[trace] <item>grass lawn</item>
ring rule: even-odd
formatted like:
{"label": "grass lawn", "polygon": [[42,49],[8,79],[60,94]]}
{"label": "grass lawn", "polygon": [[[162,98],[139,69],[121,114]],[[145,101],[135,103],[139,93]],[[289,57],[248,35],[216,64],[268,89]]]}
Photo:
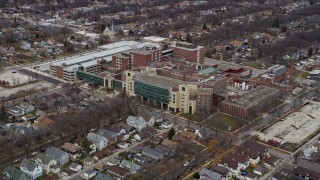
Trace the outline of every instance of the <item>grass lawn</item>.
{"label": "grass lawn", "polygon": [[310,74],[308,72],[297,70],[294,71],[294,75],[295,77],[308,78],[306,77]]}
{"label": "grass lawn", "polygon": [[179,116],[185,118],[185,119],[189,119],[190,115],[192,117],[191,118],[192,121],[201,122],[201,116],[197,113],[191,115],[190,114],[186,113],[183,113],[179,114]]}
{"label": "grass lawn", "polygon": [[248,172],[250,173],[253,173],[254,168],[249,166],[249,167],[244,170]]}
{"label": "grass lawn", "polygon": [[229,125],[231,127],[231,131],[233,131],[239,128],[240,128],[240,124],[236,121],[234,117],[225,114],[219,113],[217,113],[212,117],[204,122],[207,125],[214,128],[220,129],[225,131],[229,131],[228,130]]}
{"label": "grass lawn", "polygon": [[242,61],[243,65],[248,66],[255,68],[259,68],[262,67],[258,64],[253,62],[243,62]]}

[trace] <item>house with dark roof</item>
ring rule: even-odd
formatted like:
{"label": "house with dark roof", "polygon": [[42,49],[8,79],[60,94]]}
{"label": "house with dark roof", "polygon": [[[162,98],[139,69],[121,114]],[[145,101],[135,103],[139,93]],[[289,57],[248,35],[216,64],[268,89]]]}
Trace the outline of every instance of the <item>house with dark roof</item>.
{"label": "house with dark roof", "polygon": [[46,154],[38,153],[35,157],[34,159],[35,163],[42,167],[45,172],[48,173],[52,172],[52,168],[58,164],[57,160],[56,160],[50,156],[44,155]]}
{"label": "house with dark roof", "polygon": [[236,151],[243,156],[244,156],[248,158],[249,158],[249,163],[255,166],[256,165],[260,162],[261,158],[259,152],[253,149],[250,149],[246,147],[240,146],[242,147],[237,148],[237,150]]}
{"label": "house with dark roof", "polygon": [[210,168],[210,170],[216,172],[220,174],[227,179],[229,178],[229,171],[226,167],[217,165],[212,165]]}
{"label": "house with dark roof", "polygon": [[116,180],[114,178],[108,175],[101,173],[99,173],[95,178],[95,180]]}
{"label": "house with dark roof", "polygon": [[268,155],[269,154],[268,152],[268,148],[265,146],[255,141],[246,141],[243,145],[243,146],[253,150],[257,151],[262,158]]}
{"label": "house with dark roof", "polygon": [[138,116],[142,117],[142,118],[147,122],[148,126],[154,126],[155,123],[161,123],[163,120],[163,118],[161,114],[157,112],[150,111],[146,109],[139,109],[137,115]]}
{"label": "house with dark roof", "polygon": [[294,175],[300,178],[308,180],[319,180],[320,178],[320,173],[312,171],[312,170],[298,166],[294,168]]}
{"label": "house with dark roof", "polygon": [[65,152],[64,151],[52,146],[46,150],[46,155],[51,157],[57,161],[59,163],[57,164],[63,165],[69,162],[69,154]]}
{"label": "house with dark roof", "polygon": [[117,136],[119,136],[124,133],[126,133],[126,130],[125,129],[120,127],[121,126],[115,125],[111,125],[109,129],[111,131],[117,134]]}
{"label": "house with dark roof", "polygon": [[66,144],[65,142],[65,144],[61,146],[61,149],[66,152],[69,153],[71,159],[76,159],[76,158],[81,156],[81,149],[80,147],[73,144],[67,142]]}
{"label": "house with dark roof", "polygon": [[132,162],[128,161],[124,159],[123,159],[119,165],[121,167],[128,170],[132,173],[134,173],[138,172],[141,168],[141,166]]}
{"label": "house with dark roof", "polygon": [[20,170],[27,174],[31,177],[33,178],[31,179],[36,179],[42,176],[43,174],[42,167],[32,161],[27,159],[23,159],[20,164]]}
{"label": "house with dark roof", "polygon": [[129,171],[126,170],[120,167],[116,166],[112,166],[108,168],[107,171],[109,173],[118,177],[122,179],[124,179],[129,175]]}
{"label": "house with dark roof", "polygon": [[117,134],[115,132],[104,129],[99,129],[98,134],[106,138],[107,138],[110,143],[113,143],[117,141]]}
{"label": "house with dark roof", "polygon": [[144,147],[142,150],[142,154],[157,160],[160,160],[164,158],[164,154],[160,152],[148,147]]}
{"label": "house with dark roof", "polygon": [[3,176],[5,180],[32,180],[32,177],[31,177],[27,174],[22,171],[19,170],[13,167],[9,166],[10,167],[6,167],[3,172]]}
{"label": "house with dark roof", "polygon": [[218,164],[219,166],[223,166],[227,168],[232,174],[237,175],[239,174],[241,170],[239,164],[238,166],[238,162],[237,161],[233,159],[228,157],[224,157],[223,160],[222,158]]}

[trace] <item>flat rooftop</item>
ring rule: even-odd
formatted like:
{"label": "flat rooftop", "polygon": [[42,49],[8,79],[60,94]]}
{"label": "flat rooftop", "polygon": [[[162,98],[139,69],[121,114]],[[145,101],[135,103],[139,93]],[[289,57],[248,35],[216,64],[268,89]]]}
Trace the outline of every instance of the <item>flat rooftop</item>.
{"label": "flat rooftop", "polygon": [[184,84],[186,83],[180,80],[167,77],[155,74],[153,74],[146,72],[142,72],[144,73],[139,73],[135,74],[135,80],[144,83],[159,87],[168,89],[172,89],[174,87],[179,87],[179,84]]}
{"label": "flat rooftop", "polygon": [[263,99],[270,94],[278,91],[277,89],[265,86],[259,86],[242,95],[236,100],[226,100],[225,104],[226,103],[232,104],[244,107],[249,107],[259,101]]}
{"label": "flat rooftop", "polygon": [[287,142],[294,143],[301,143],[313,133],[320,128],[320,102],[311,101],[311,102],[303,107],[298,111],[293,113],[281,121],[273,125],[263,132],[264,138],[269,139],[279,139],[283,143]]}

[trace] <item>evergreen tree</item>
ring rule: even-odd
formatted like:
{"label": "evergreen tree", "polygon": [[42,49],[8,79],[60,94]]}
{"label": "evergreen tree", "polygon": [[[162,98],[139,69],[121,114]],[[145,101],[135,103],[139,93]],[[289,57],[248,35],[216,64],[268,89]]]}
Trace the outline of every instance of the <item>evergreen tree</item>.
{"label": "evergreen tree", "polygon": [[310,58],[313,54],[313,48],[311,46],[308,51],[308,55]]}
{"label": "evergreen tree", "polygon": [[208,30],[207,26],[206,25],[205,23],[203,26],[203,30]]}
{"label": "evergreen tree", "polygon": [[186,40],[186,42],[192,43],[192,41],[190,33],[187,33]]}
{"label": "evergreen tree", "polygon": [[175,130],[176,129],[172,128],[169,130],[168,137],[171,141],[172,138],[175,134]]}
{"label": "evergreen tree", "polygon": [[2,121],[7,122],[9,118],[8,115],[8,113],[6,111],[4,106],[2,106],[0,112],[0,121]]}
{"label": "evergreen tree", "polygon": [[275,28],[279,28],[279,18],[277,17],[274,21],[272,27]]}

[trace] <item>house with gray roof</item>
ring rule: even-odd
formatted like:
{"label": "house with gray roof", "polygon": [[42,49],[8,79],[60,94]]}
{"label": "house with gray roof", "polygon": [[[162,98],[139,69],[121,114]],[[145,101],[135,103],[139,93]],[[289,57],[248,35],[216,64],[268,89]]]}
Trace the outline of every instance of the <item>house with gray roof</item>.
{"label": "house with gray roof", "polygon": [[142,151],[142,154],[157,160],[163,159],[164,158],[164,154],[163,154],[160,152],[148,147],[144,147]]}
{"label": "house with gray roof", "polygon": [[120,162],[120,160],[115,158],[109,158],[106,162],[108,166],[114,166],[119,164]]}
{"label": "house with gray roof", "polygon": [[132,162],[128,161],[124,159],[123,159],[119,165],[121,167],[128,170],[132,173],[135,173],[141,169],[141,166]]}
{"label": "house with gray roof", "polygon": [[4,179],[9,180],[32,180],[32,178],[27,174],[22,171],[19,170],[13,167],[9,166],[4,169],[3,174]]}
{"label": "house with gray roof", "polygon": [[199,173],[200,177],[201,180],[221,180],[225,178],[220,174],[216,172],[209,170],[205,168],[202,168]]}
{"label": "house with gray roof", "polygon": [[116,180],[114,178],[108,175],[101,173],[99,173],[95,178],[95,180]]}
{"label": "house with gray roof", "polygon": [[145,128],[147,127],[147,122],[141,117],[139,117],[129,116],[126,121],[127,121],[127,124],[134,127],[135,128],[139,131],[140,131]]}
{"label": "house with gray roof", "polygon": [[32,179],[36,179],[42,176],[43,174],[42,167],[38,165],[32,161],[27,159],[23,159],[20,164],[20,170],[29,175]]}
{"label": "house with gray roof", "polygon": [[56,160],[58,164],[63,165],[69,162],[69,154],[57,148],[52,146],[53,147],[48,148],[46,151],[46,155],[51,157]]}
{"label": "house with gray roof", "polygon": [[38,153],[35,157],[34,159],[35,163],[42,167],[45,172],[48,173],[52,172],[52,167],[56,166],[57,164],[57,160],[56,160],[50,156],[44,155],[46,154]]}
{"label": "house with gray roof", "polygon": [[115,132],[104,129],[100,129],[98,132],[98,134],[108,139],[109,142],[112,143],[117,141],[117,134]]}
{"label": "house with gray roof", "polygon": [[108,139],[105,137],[101,135],[93,133],[88,133],[87,137],[88,141],[92,142],[98,149],[98,150],[102,150],[103,148],[107,147],[108,143]]}

